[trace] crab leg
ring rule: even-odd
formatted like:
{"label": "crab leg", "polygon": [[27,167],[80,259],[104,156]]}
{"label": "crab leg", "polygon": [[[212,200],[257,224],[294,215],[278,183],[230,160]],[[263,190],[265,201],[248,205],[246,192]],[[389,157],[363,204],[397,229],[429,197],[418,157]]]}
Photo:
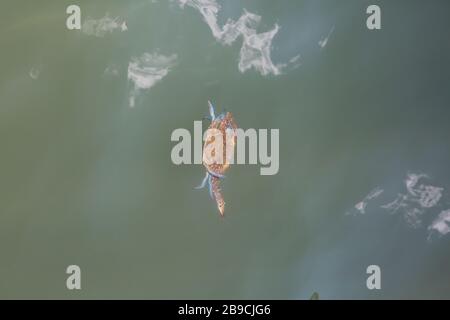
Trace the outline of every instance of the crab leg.
{"label": "crab leg", "polygon": [[209,111],[211,119],[211,121],[214,121],[216,117],[215,116],[215,112],[214,107],[210,101],[208,99]]}
{"label": "crab leg", "polygon": [[221,179],[225,178],[225,175],[223,175],[213,172],[209,170],[207,170],[208,173],[213,176],[217,178]]}
{"label": "crab leg", "polygon": [[202,179],[202,183],[198,186],[194,188],[196,189],[200,189],[204,188],[206,184],[208,181],[209,174],[207,171],[206,174],[203,180]]}
{"label": "crab leg", "polygon": [[212,176],[208,174],[208,179],[209,193],[211,198],[214,199],[213,191]]}

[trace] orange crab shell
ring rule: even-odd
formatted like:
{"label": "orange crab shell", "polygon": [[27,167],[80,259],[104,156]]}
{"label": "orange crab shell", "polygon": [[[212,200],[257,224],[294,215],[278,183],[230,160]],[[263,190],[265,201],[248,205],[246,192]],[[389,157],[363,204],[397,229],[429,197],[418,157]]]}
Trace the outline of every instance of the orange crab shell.
{"label": "orange crab shell", "polygon": [[[216,129],[218,130],[209,131],[205,139],[203,151],[203,163],[207,170],[211,172],[223,175],[229,167],[232,160],[234,156],[234,149],[237,141],[236,132],[237,126],[231,113],[227,112],[223,118],[219,120],[212,121],[208,129]],[[212,160],[211,158],[215,157],[215,152],[214,148],[211,152],[211,155],[209,155],[205,152],[206,148],[209,144],[214,143],[217,135],[221,135],[223,143],[223,163],[218,163]]]}

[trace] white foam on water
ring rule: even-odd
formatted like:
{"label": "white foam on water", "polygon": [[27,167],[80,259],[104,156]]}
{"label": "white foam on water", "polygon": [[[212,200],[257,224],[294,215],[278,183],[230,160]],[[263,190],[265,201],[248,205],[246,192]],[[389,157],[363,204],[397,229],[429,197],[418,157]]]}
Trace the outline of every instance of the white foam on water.
{"label": "white foam on water", "polygon": [[88,18],[83,24],[81,29],[84,34],[92,36],[101,37],[105,36],[107,33],[111,33],[117,29],[120,29],[122,32],[128,29],[125,21],[118,17],[113,18],[106,14],[105,16],[99,19],[94,19]]}
{"label": "white foam on water", "polygon": [[365,214],[365,209],[367,205],[367,203],[363,201],[362,201],[358,203],[354,206],[356,210],[358,210],[360,213]]}
{"label": "white foam on water", "polygon": [[294,63],[298,61],[301,57],[301,56],[300,54],[295,56],[289,60],[290,63]]}
{"label": "white foam on water", "polygon": [[421,178],[427,178],[429,177],[425,174],[422,174],[408,173],[406,178],[405,180],[405,184],[408,191],[411,195],[415,196],[417,195],[414,189],[418,182]]}
{"label": "white foam on water", "polygon": [[119,74],[119,69],[117,65],[113,64],[109,64],[105,69],[104,71],[104,75],[109,76],[118,76]]}
{"label": "white foam on water", "polygon": [[[442,207],[442,202],[444,188],[423,183],[424,179],[429,179],[428,175],[421,173],[408,173],[404,181],[406,192],[397,194],[394,200],[388,203],[382,205],[379,207],[392,214],[400,214],[408,226],[417,229],[423,226],[424,222],[424,217],[436,214],[436,209]],[[428,228],[430,236],[427,238],[430,240],[432,232],[437,232],[442,235],[444,235],[450,232],[450,209],[440,213],[439,215]],[[377,187],[369,193],[364,199],[355,205],[355,209],[360,213],[364,214],[370,200],[377,198],[384,190]]]}
{"label": "white foam on water", "polygon": [[302,65],[301,59],[301,55],[299,54],[295,56],[289,60],[289,64],[292,65],[292,69],[296,69]]}
{"label": "white foam on water", "polygon": [[398,194],[396,199],[389,203],[382,205],[381,206],[382,209],[386,209],[387,210],[391,213],[395,213],[399,210],[403,208],[407,207],[406,201],[408,197],[402,194]]}
{"label": "white foam on water", "polygon": [[398,195],[396,200],[381,207],[394,213],[401,208],[405,208],[406,211],[415,209],[418,203],[420,208],[428,209],[436,206],[442,197],[442,195],[444,188],[423,184],[424,183],[419,184],[420,180],[429,177],[425,174],[409,173],[405,180],[405,184],[407,193]]}
{"label": "white foam on water", "polygon": [[405,212],[403,216],[407,225],[413,228],[418,228],[422,226],[422,215],[424,214],[424,210],[423,210],[416,208],[410,208],[405,211]]}
{"label": "white foam on water", "polygon": [[429,185],[422,185],[418,188],[419,196],[418,203],[424,208],[431,208],[437,205],[440,200],[442,196],[442,194],[443,188],[441,188]]}
{"label": "white foam on water", "polygon": [[319,45],[321,49],[325,48],[328,43],[329,40],[331,36],[334,31],[334,28],[336,27],[333,26],[326,37],[325,37],[320,40],[319,39],[318,45]]}
{"label": "white foam on water", "polygon": [[391,213],[402,212],[404,218],[407,224],[412,227],[415,228],[422,226],[422,216],[428,213],[428,209],[435,207],[438,204],[442,197],[443,188],[427,185],[419,182],[423,179],[429,179],[428,175],[420,173],[409,173],[404,181],[407,193],[403,194],[399,194],[396,199],[392,202],[381,206],[381,208],[388,210]]}
{"label": "white foam on water", "polygon": [[447,210],[443,211],[442,211],[436,219],[432,222],[428,228],[429,232],[437,232],[442,235],[444,235],[450,232],[450,209]]}
{"label": "white foam on water", "polygon": [[29,76],[34,80],[37,80],[39,77],[42,70],[42,67],[40,66],[35,66],[34,68],[33,66],[29,72]]}
{"label": "white foam on water", "polygon": [[437,205],[442,196],[443,188],[438,187],[430,185],[421,184],[417,186],[421,178],[428,178],[427,174],[419,174],[409,173],[406,178],[405,183],[408,193],[407,199],[411,201],[419,203],[420,206],[424,208],[431,208]]}
{"label": "white foam on water", "polygon": [[279,30],[279,27],[276,23],[273,29],[263,33],[257,33],[256,29],[262,17],[245,10],[241,17],[236,21],[229,19],[223,27],[218,26],[217,17],[221,7],[216,0],[177,0],[182,8],[187,5],[196,9],[200,12],[215,38],[224,45],[230,45],[240,37],[242,37],[243,41],[240,51],[240,55],[238,67],[241,73],[253,68],[262,75],[268,75],[270,74],[277,75],[281,74],[281,69],[286,65],[282,64],[275,65],[272,61],[271,54],[272,40]]}
{"label": "white foam on water", "polygon": [[156,53],[145,53],[141,56],[132,58],[128,66],[128,79],[134,83],[134,87],[130,94],[129,101],[130,108],[134,106],[136,97],[141,89],[148,89],[154,86],[158,82],[162,80],[169,73],[170,69],[174,66],[178,56],[174,54],[166,56]]}
{"label": "white foam on water", "polygon": [[374,199],[380,196],[384,191],[383,189],[376,187],[378,188],[373,189],[369,194],[364,197],[362,201],[358,202],[354,207],[356,210],[362,214],[365,214],[367,205],[369,201]]}
{"label": "white foam on water", "polygon": [[376,187],[378,188],[373,189],[366,197],[366,200],[371,200],[376,198],[381,195],[384,191],[383,189]]}

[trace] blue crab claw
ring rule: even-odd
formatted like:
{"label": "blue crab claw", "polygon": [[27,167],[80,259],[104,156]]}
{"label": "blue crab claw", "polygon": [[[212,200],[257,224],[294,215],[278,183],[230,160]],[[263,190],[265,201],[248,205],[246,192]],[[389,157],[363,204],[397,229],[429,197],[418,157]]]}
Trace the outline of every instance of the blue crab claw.
{"label": "blue crab claw", "polygon": [[215,116],[215,112],[214,107],[210,101],[208,99],[209,111],[211,119],[211,121],[214,121],[216,117]]}
{"label": "blue crab claw", "polygon": [[196,189],[201,189],[205,187],[207,182],[209,182],[209,173],[207,172],[203,180],[202,179],[202,183],[198,186],[194,188]]}

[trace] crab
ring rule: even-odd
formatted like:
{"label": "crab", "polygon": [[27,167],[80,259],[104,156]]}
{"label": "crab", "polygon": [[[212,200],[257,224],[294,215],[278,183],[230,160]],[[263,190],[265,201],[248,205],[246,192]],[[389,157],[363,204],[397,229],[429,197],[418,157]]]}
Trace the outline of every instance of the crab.
{"label": "crab", "polygon": [[[229,168],[234,155],[234,150],[236,143],[236,132],[237,126],[234,120],[233,115],[229,112],[224,112],[216,116],[215,113],[215,109],[212,103],[208,100],[209,112],[210,116],[208,117],[211,121],[210,125],[207,132],[203,148],[203,156],[202,160],[203,164],[206,169],[206,173],[202,183],[195,189],[201,189],[208,185],[210,195],[212,199],[216,201],[217,207],[221,216],[224,217],[225,206],[225,202],[220,189],[220,180],[225,179],[225,173]],[[207,150],[216,140],[220,141],[219,138],[223,141],[223,157],[221,157],[221,161],[216,161],[214,147],[210,154]]]}

